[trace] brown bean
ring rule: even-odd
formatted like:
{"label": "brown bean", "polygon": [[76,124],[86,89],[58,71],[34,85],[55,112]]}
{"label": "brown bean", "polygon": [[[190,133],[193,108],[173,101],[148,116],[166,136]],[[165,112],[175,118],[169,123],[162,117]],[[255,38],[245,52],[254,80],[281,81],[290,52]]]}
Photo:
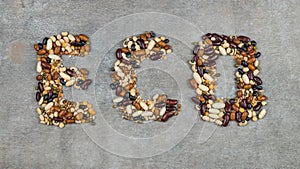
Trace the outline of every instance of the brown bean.
{"label": "brown bean", "polygon": [[249,89],[253,86],[250,84],[246,84],[248,85],[244,85],[244,89],[248,90]]}
{"label": "brown bean", "polygon": [[191,80],[189,81],[191,86],[193,89],[197,89],[198,87],[198,85],[194,78],[193,79],[189,79]]}
{"label": "brown bean", "polygon": [[134,105],[137,110],[141,110],[141,107],[139,103],[135,101],[133,104],[133,107]]}
{"label": "brown bean", "polygon": [[253,99],[253,96],[249,96],[247,99],[247,103],[251,103]]}
{"label": "brown bean", "polygon": [[60,53],[60,47],[58,46],[56,46],[54,50],[54,54],[56,54],[56,55]]}
{"label": "brown bean", "polygon": [[58,114],[59,117],[64,117],[66,115],[66,111],[65,110],[61,110]]}
{"label": "brown bean", "polygon": [[254,65],[252,64],[248,64],[248,68],[252,71],[255,71],[256,69]]}
{"label": "brown bean", "polygon": [[247,112],[243,112],[241,117],[242,121],[246,120],[246,119],[248,115],[248,113]]}
{"label": "brown bean", "polygon": [[87,42],[89,39],[86,35],[82,34],[80,34],[79,37],[82,41]]}
{"label": "brown bean", "polygon": [[46,50],[44,49],[42,49],[38,51],[37,54],[40,55],[44,55],[46,52]]}
{"label": "brown bean", "polygon": [[231,112],[230,115],[230,120],[233,121],[236,119],[236,112]]}
{"label": "brown bean", "polygon": [[259,95],[258,97],[257,95],[257,100],[259,101],[263,101],[267,100],[267,98],[264,94],[263,96]]}
{"label": "brown bean", "polygon": [[41,75],[37,75],[36,78],[36,80],[41,81],[43,78],[43,76]]}
{"label": "brown bean", "polygon": [[250,63],[254,63],[256,60],[256,58],[254,57],[252,58],[251,58],[247,61],[248,65]]}
{"label": "brown bean", "polygon": [[124,47],[120,50],[124,53],[128,53],[129,51],[129,49],[125,47]]}
{"label": "brown bean", "polygon": [[58,72],[54,72],[52,76],[53,81],[54,80],[57,80],[59,76],[60,76]]}
{"label": "brown bean", "polygon": [[241,95],[243,95],[241,90],[238,90],[236,94],[237,94],[237,98],[238,96],[239,98],[243,96]]}
{"label": "brown bean", "polygon": [[75,120],[73,119],[68,119],[67,118],[66,123],[69,124],[75,123]]}
{"label": "brown bean", "polygon": [[235,111],[238,111],[240,109],[235,105],[236,104],[232,105],[232,109]]}

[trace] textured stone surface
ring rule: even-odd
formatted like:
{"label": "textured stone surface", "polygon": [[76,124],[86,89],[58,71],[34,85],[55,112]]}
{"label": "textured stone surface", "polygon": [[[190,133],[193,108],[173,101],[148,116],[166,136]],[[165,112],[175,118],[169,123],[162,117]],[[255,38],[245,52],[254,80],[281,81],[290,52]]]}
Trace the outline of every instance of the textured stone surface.
{"label": "textured stone surface", "polygon": [[[284,1],[275,0],[261,1],[248,1],[244,0],[236,1],[187,1],[181,0],[155,1],[62,1],[30,0],[10,1],[0,1],[1,20],[0,29],[0,88],[0,168],[43,168],[47,167],[56,168],[295,168],[299,166],[300,135],[298,130],[300,126],[299,104],[300,62],[298,55],[300,41],[299,37],[300,1],[296,0]],[[143,12],[155,12],[172,14],[194,24],[203,32],[215,32],[227,34],[242,34],[247,35],[256,40],[263,55],[261,61],[262,72],[261,76],[264,83],[266,94],[269,98],[268,113],[265,119],[242,128],[232,124],[226,128],[217,128],[205,142],[199,142],[199,137],[203,128],[202,121],[195,119],[193,127],[184,139],[167,152],[146,158],[136,159],[123,157],[109,152],[92,141],[80,125],[69,125],[63,130],[56,127],[49,127],[38,124],[38,117],[35,112],[36,104],[34,96],[36,56],[32,45],[44,37],[66,30],[77,33],[84,33],[91,35],[104,26],[114,20],[126,15]],[[122,125],[116,124],[117,130],[135,136],[140,135],[145,137],[144,133],[123,130]],[[186,61],[190,59],[190,54],[186,47],[182,51],[181,58]],[[166,80],[158,86],[164,89],[170,81]],[[69,65],[75,64],[76,59],[66,59]],[[66,89],[67,97],[71,97],[71,89]],[[109,121],[114,122],[107,114],[103,114]],[[230,75],[226,75],[227,80],[231,80]],[[117,113],[112,108],[110,113]],[[140,88],[148,91],[146,86]],[[171,142],[173,138],[165,138]],[[195,113],[197,111],[181,113]],[[156,127],[154,131],[160,131]],[[100,82],[99,88],[103,87]],[[141,75],[147,74],[143,71]],[[184,31],[184,28],[177,31]]]}

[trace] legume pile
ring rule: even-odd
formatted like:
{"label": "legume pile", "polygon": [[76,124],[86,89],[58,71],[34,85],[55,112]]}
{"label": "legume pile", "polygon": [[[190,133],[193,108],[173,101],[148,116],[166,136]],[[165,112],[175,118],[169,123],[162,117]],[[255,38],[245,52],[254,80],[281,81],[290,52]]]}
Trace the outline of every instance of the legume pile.
{"label": "legume pile", "polygon": [[146,59],[154,60],[166,59],[168,54],[172,52],[172,47],[168,45],[169,41],[165,36],[158,37],[153,31],[149,31],[139,35],[140,36],[133,36],[125,39],[122,48],[116,49],[116,57],[117,59],[112,68],[113,73],[111,74],[112,82],[110,86],[115,92],[117,97],[113,99],[114,107],[119,109],[122,114],[122,118],[140,123],[151,120],[165,122],[171,117],[178,114],[181,110],[181,106],[176,99],[170,99],[166,94],[156,94],[150,99],[146,100],[142,99],[136,86],[137,78],[135,71],[135,69],[140,67],[140,63]]}
{"label": "legume pile", "polygon": [[40,122],[47,125],[55,125],[64,128],[65,124],[93,122],[94,121],[96,112],[92,109],[92,105],[86,101],[80,102],[75,102],[64,99],[63,86],[69,87],[73,86],[78,89],[86,90],[93,80],[87,78],[89,73],[87,69],[83,68],[79,69],[76,67],[72,67],[68,68],[63,65],[62,55],[79,56],[86,56],[90,50],[90,44],[89,39],[85,34],[75,35],[70,34],[67,32],[62,32],[61,34],[45,37],[41,43],[34,44],[34,48],[38,53],[36,70],[39,74],[35,77],[38,82],[36,96],[36,100],[39,105],[36,112],[39,114]]}
{"label": "legume pile", "polygon": [[[257,50],[256,42],[245,36],[231,36],[221,35],[214,33],[207,33],[195,47],[193,51],[194,56],[190,63],[193,73],[193,77],[190,81],[191,87],[196,90],[197,95],[191,99],[196,103],[196,109],[198,110],[202,120],[217,123],[215,124],[226,127],[230,121],[236,121],[240,127],[247,125],[250,120],[255,121],[263,118],[266,114],[266,109],[262,109],[263,106],[267,104],[267,98],[263,93],[262,80],[258,75],[260,71],[258,58],[262,55]],[[236,65],[237,70],[235,74],[236,87],[237,89],[235,98],[228,99],[226,98],[216,98],[214,95],[214,90],[216,87],[216,80],[214,76],[216,75],[216,64],[215,60],[220,56],[225,56],[229,55],[233,56],[236,61]]]}

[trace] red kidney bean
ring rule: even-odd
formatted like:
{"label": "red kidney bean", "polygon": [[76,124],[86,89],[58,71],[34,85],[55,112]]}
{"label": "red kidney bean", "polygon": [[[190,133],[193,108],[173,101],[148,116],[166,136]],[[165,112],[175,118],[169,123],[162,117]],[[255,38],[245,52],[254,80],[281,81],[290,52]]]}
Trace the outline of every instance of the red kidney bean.
{"label": "red kidney bean", "polygon": [[88,86],[89,85],[92,83],[92,80],[90,79],[86,79],[85,82]]}
{"label": "red kidney bean", "polygon": [[81,87],[83,90],[87,90],[89,85],[93,82],[92,81],[91,79],[86,79],[88,80],[85,80],[81,86]]}
{"label": "red kidney bean", "polygon": [[224,119],[223,124],[224,128],[225,127],[229,124],[230,118],[229,114],[225,114],[223,118]]}
{"label": "red kidney bean", "polygon": [[222,39],[227,41],[228,43],[230,40],[231,39],[227,36],[223,34],[222,36],[221,34],[221,37]]}
{"label": "red kidney bean", "polygon": [[53,117],[53,121],[54,120],[57,122],[62,122],[63,120],[63,118],[57,117]]}
{"label": "red kidney bean", "polygon": [[131,65],[131,62],[127,60],[123,59],[121,59],[121,62],[127,65]]}
{"label": "red kidney bean", "polygon": [[53,91],[51,89],[48,94],[48,96],[50,99],[53,93]]}
{"label": "red kidney bean", "polygon": [[251,41],[250,40],[250,38],[246,36],[241,36],[243,35],[237,37],[237,38],[242,41],[247,42]]}
{"label": "red kidney bean", "polygon": [[242,121],[241,116],[242,118],[242,113],[241,112],[237,112],[236,115],[236,120],[237,122],[241,122]]}
{"label": "red kidney bean", "polygon": [[240,101],[240,106],[243,108],[247,108],[247,100],[246,99],[242,99],[241,103]]}
{"label": "red kidney bean", "polygon": [[46,69],[51,69],[51,65],[49,63],[45,62],[41,62],[41,66]]}
{"label": "red kidney bean", "polygon": [[194,103],[196,104],[200,104],[200,100],[196,97],[193,97],[191,98]]}
{"label": "red kidney bean", "polygon": [[212,100],[216,100],[216,96],[212,95],[209,95],[208,98]]}
{"label": "red kidney bean", "polygon": [[174,106],[166,106],[166,111],[170,112],[175,111],[178,109]]}
{"label": "red kidney bean", "polygon": [[116,58],[120,60],[121,58],[122,60],[122,50],[120,48],[116,50]]}
{"label": "red kidney bean", "polygon": [[74,72],[72,70],[68,69],[67,68],[66,72],[68,75],[72,77],[75,76]]}
{"label": "red kidney bean", "polygon": [[155,106],[155,107],[160,108],[167,106],[166,105],[166,103],[164,102],[158,102],[160,103],[156,103]]}
{"label": "red kidney bean", "polygon": [[40,92],[41,94],[44,90],[43,83],[42,82],[38,82],[38,89]]}
{"label": "red kidney bean", "polygon": [[206,37],[211,38],[212,36],[212,34],[210,33],[205,34],[203,37],[206,38]]}
{"label": "red kidney bean", "polygon": [[36,100],[38,103],[41,98],[40,92],[37,92],[36,95]]}
{"label": "red kidney bean", "polygon": [[221,41],[213,41],[212,44],[214,46],[220,46],[222,44]]}
{"label": "red kidney bean", "polygon": [[251,80],[253,80],[254,76],[252,71],[250,69],[247,73],[248,78]]}
{"label": "red kidney bean", "polygon": [[203,54],[210,56],[213,56],[215,53],[214,49],[209,51],[208,51]]}
{"label": "red kidney bean", "polygon": [[230,46],[233,48],[237,48],[237,46],[238,45],[234,44],[234,42],[229,42]]}
{"label": "red kidney bean", "polygon": [[255,81],[257,85],[262,85],[262,80],[257,76],[256,75],[253,79],[254,83]]}
{"label": "red kidney bean", "polygon": [[213,32],[212,37],[216,38],[216,41],[221,41],[222,39],[220,35],[216,33],[214,33]]}
{"label": "red kidney bean", "polygon": [[194,55],[198,55],[197,54],[200,48],[200,45],[196,45],[194,48],[193,53]]}
{"label": "red kidney bean", "polygon": [[203,77],[204,74],[203,69],[202,67],[198,66],[196,67],[197,71],[197,73],[201,76],[199,77]]}
{"label": "red kidney bean", "polygon": [[201,115],[204,115],[207,107],[207,104],[202,104],[200,110]]}
{"label": "red kidney bean", "polygon": [[122,102],[123,106],[125,106],[129,105],[133,103],[133,101],[129,100],[124,101],[123,104]]}
{"label": "red kidney bean", "polygon": [[198,58],[199,59],[197,55],[194,55],[193,60],[195,62],[197,62]]}
{"label": "red kidney bean", "polygon": [[218,55],[215,54],[211,56],[208,58],[208,61],[216,61],[214,60],[218,59]]}
{"label": "red kidney bean", "polygon": [[229,113],[231,110],[231,104],[229,102],[225,102],[225,109],[224,107],[225,112]]}
{"label": "red kidney bean", "polygon": [[216,64],[216,62],[214,61],[208,61],[207,66],[215,66]]}
{"label": "red kidney bean", "polygon": [[118,96],[120,96],[120,94],[122,90],[122,86],[120,84],[116,89],[115,94]]}
{"label": "red kidney bean", "polygon": [[160,52],[156,53],[155,53],[151,55],[150,54],[150,59],[153,60],[158,60],[162,58],[162,53]]}
{"label": "red kidney bean", "polygon": [[176,105],[178,102],[178,100],[172,99],[167,99],[166,104],[169,105]]}
{"label": "red kidney bean", "polygon": [[261,102],[258,102],[253,108],[254,111],[259,111],[260,110],[262,106]]}
{"label": "red kidney bean", "polygon": [[138,45],[139,45],[141,49],[145,49],[144,39],[143,41],[143,39],[139,39],[136,41]]}
{"label": "red kidney bean", "polygon": [[174,112],[166,112],[163,116],[161,120],[162,122],[166,122],[168,119],[174,115]]}

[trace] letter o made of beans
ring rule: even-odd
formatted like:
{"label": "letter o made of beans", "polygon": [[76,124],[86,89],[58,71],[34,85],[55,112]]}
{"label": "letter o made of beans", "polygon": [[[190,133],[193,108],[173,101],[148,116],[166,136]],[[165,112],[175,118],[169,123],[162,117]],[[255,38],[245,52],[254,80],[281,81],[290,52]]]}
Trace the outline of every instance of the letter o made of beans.
{"label": "letter o made of beans", "polygon": [[60,128],[64,128],[65,124],[93,122],[94,121],[96,112],[92,108],[91,104],[86,101],[80,102],[75,102],[64,99],[63,86],[68,87],[73,86],[78,89],[86,90],[93,80],[87,78],[89,73],[87,69],[83,68],[79,69],[75,66],[68,68],[63,65],[63,60],[62,55],[79,56],[83,57],[83,56],[87,55],[90,50],[90,44],[89,39],[85,34],[75,35],[70,34],[67,32],[62,32],[61,34],[45,37],[41,43],[34,44],[34,48],[37,53],[37,63],[36,70],[38,74],[36,77],[38,84],[36,88],[36,100],[40,106],[36,109],[42,124],[59,126]]}
{"label": "letter o made of beans", "polygon": [[[199,112],[200,116],[202,120],[217,123],[215,124],[226,127],[230,121],[236,121],[240,127],[247,125],[250,120],[255,121],[264,117],[266,113],[266,109],[261,108],[268,103],[266,101],[267,97],[263,93],[262,80],[258,75],[260,71],[258,58],[262,55],[257,50],[256,42],[245,36],[231,36],[221,35],[214,33],[206,33],[195,47],[193,51],[194,56],[190,63],[193,74],[193,78],[189,80],[191,87],[196,90],[196,96],[192,97],[192,101],[196,103],[196,108]],[[223,57],[229,55],[235,59],[237,69],[235,73],[236,89],[236,98],[216,98],[214,94],[214,90],[216,87],[216,81],[215,77],[216,71],[216,60],[219,57]]]}
{"label": "letter o made of beans", "polygon": [[166,122],[170,117],[175,116],[180,112],[181,106],[176,99],[170,99],[166,94],[156,94],[150,99],[142,99],[137,88],[136,83],[138,78],[135,72],[135,69],[140,67],[140,63],[147,59],[153,60],[166,59],[166,55],[172,52],[171,46],[168,44],[170,40],[163,36],[158,37],[153,31],[149,31],[139,35],[140,36],[133,36],[124,40],[122,47],[116,50],[116,61],[112,69],[113,73],[111,74],[112,82],[110,86],[115,92],[116,97],[113,99],[114,107],[119,109],[122,114],[122,118],[140,123],[151,120],[156,121]]}

